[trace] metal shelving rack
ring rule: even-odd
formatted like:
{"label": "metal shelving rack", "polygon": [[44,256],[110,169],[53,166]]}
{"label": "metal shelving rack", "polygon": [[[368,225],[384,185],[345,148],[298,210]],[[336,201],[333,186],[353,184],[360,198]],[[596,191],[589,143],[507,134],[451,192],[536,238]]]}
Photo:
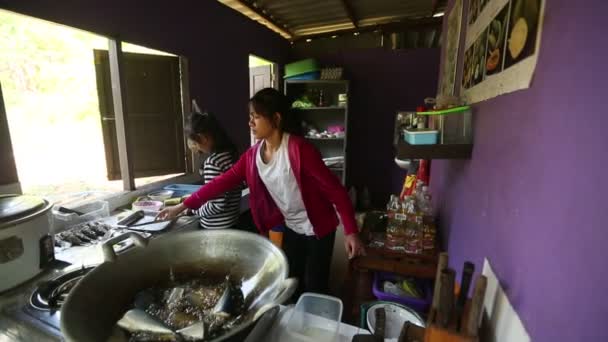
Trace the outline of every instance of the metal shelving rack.
{"label": "metal shelving rack", "polygon": [[346,94],[347,99],[350,97],[349,92],[349,82],[345,80],[286,80],[284,86],[285,93],[288,98],[293,101],[312,90],[323,90],[324,95],[327,105],[322,107],[300,108],[301,115],[301,119],[316,127],[321,130],[325,130],[328,126],[335,125],[341,125],[345,127],[345,134],[344,138],[308,138],[319,150],[323,158],[338,157],[344,157],[344,163],[342,167],[329,167],[341,179],[343,184],[346,184],[347,166],[348,126],[348,101],[342,106],[338,106],[338,94]]}

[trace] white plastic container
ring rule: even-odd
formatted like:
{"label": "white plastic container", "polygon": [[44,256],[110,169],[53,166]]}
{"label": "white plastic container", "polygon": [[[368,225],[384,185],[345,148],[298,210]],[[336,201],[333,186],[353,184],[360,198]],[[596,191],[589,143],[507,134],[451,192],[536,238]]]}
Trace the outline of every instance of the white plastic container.
{"label": "white plastic container", "polygon": [[304,293],[300,297],[287,323],[282,340],[288,341],[317,342],[331,342],[336,341],[339,335],[339,330],[343,307],[341,300],[337,298],[320,294],[312,293]]}
{"label": "white plastic container", "polygon": [[80,215],[73,213],[62,213],[57,210],[58,206],[53,207],[52,214],[53,212],[53,231],[50,233],[58,233],[72,226],[82,223],[100,219],[110,215],[109,206],[108,202],[99,200],[93,201],[75,207],[65,206],[71,209],[85,214],[84,215]]}

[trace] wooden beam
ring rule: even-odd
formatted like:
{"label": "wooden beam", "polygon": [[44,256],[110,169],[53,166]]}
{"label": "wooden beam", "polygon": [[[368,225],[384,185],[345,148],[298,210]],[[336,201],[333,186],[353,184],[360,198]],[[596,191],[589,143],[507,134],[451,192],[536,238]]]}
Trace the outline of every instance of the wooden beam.
{"label": "wooden beam", "polygon": [[121,177],[123,181],[123,188],[128,191],[135,190],[135,185],[132,162],[130,153],[131,149],[127,134],[128,130],[127,110],[124,74],[123,69],[121,41],[116,39],[109,39],[109,57],[113,104],[115,117],[116,129]]}
{"label": "wooden beam", "polygon": [[385,33],[388,32],[396,32],[411,29],[432,28],[430,27],[440,28],[443,22],[443,18],[439,17],[440,18],[426,18],[414,20],[407,20],[376,25],[363,26],[355,29],[340,30],[305,36],[299,36],[291,41],[297,42],[309,39],[313,39],[328,38],[335,35],[346,35],[356,33],[360,33],[378,31]]}
{"label": "wooden beam", "polygon": [[355,28],[359,28],[358,23],[358,21],[354,13],[350,0],[343,0],[341,1],[347,15],[347,16],[352,23]]}
{"label": "wooden beam", "polygon": [[[182,116],[183,128],[185,126],[189,117],[192,112],[190,92],[189,73],[189,65],[187,57],[179,56],[180,70],[180,80],[181,94]],[[186,173],[194,173],[197,169],[196,160],[193,150],[192,152],[188,146],[187,139],[184,135],[183,143],[184,143],[186,161]]]}
{"label": "wooden beam", "polygon": [[432,10],[430,15],[433,16],[437,10],[438,7],[440,2],[439,0],[431,0],[432,5],[431,6]]}
{"label": "wooden beam", "polygon": [[11,141],[9,125],[3,98],[2,89],[0,84],[0,184],[4,185],[8,184],[19,183],[19,179],[14,156],[14,152]]}
{"label": "wooden beam", "polygon": [[255,7],[251,4],[245,0],[236,0],[236,2],[250,10],[258,15],[275,26],[283,30],[291,36],[295,36],[294,35],[285,25],[280,24],[275,20],[268,15],[264,13],[262,8],[260,7]]}

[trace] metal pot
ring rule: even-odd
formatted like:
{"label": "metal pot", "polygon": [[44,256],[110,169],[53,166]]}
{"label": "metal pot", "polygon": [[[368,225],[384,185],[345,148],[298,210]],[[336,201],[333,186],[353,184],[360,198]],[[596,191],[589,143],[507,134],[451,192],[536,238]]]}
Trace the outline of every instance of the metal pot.
{"label": "metal pot", "polygon": [[52,204],[45,200],[34,196],[0,195],[0,275],[0,292],[10,289],[36,276],[53,257],[53,238],[49,235],[51,222],[51,210]]}
{"label": "metal pot", "polygon": [[[106,341],[112,332],[116,323],[132,304],[136,293],[141,290],[152,286],[160,280],[168,278],[171,271],[186,268],[194,268],[215,274],[219,273],[229,275],[235,279],[242,279],[242,289],[247,309],[243,323],[213,341],[221,341],[235,336],[251,326],[264,312],[288,299],[296,289],[297,281],[288,277],[288,264],[283,252],[267,239],[259,235],[233,230],[209,230],[174,234],[153,240],[149,242],[136,233],[128,233],[110,240],[102,246],[106,261],[87,274],[71,291],[61,310],[61,330],[66,341]],[[132,249],[117,257],[112,249],[113,245],[130,237],[138,247]]]}

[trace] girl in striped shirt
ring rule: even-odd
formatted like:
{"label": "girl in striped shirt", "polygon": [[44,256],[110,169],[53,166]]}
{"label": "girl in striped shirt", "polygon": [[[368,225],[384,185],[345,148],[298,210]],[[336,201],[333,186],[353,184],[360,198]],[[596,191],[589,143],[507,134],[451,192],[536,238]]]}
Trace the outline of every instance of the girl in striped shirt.
{"label": "girl in striped shirt", "polygon": [[[210,113],[193,113],[186,128],[189,146],[197,151],[209,155],[202,163],[199,172],[205,184],[227,171],[231,168],[237,157],[236,148],[215,116]],[[202,228],[213,229],[234,228],[239,216],[241,193],[241,187],[227,192],[220,196],[207,202],[196,211],[200,218],[200,224]]]}

